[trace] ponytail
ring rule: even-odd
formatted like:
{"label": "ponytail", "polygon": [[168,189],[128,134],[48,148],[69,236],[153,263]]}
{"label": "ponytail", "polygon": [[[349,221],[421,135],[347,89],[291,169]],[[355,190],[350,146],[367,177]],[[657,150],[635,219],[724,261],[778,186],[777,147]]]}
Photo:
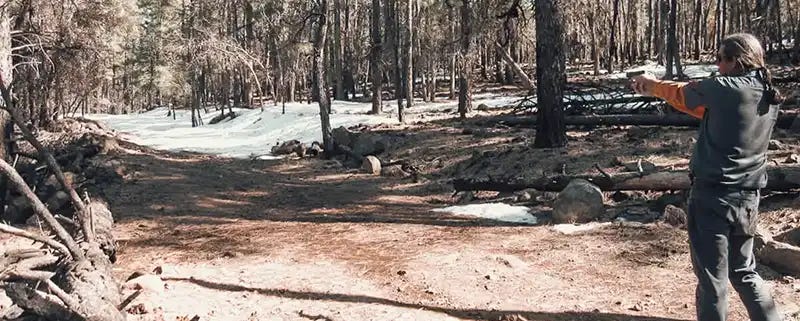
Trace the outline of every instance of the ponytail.
{"label": "ponytail", "polygon": [[769,104],[774,105],[781,104],[785,101],[785,97],[782,96],[779,91],[773,85],[772,77],[770,71],[765,67],[759,67],[756,71],[757,78],[761,81],[764,86],[764,94],[766,99]]}

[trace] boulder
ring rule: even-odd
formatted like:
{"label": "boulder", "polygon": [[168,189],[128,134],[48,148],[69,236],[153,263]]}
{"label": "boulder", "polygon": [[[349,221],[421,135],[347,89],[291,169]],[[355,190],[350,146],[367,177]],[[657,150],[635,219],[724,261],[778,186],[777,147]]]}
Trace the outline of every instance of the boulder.
{"label": "boulder", "polygon": [[483,104],[479,104],[476,108],[477,111],[488,111],[490,109],[488,105],[481,103]]}
{"label": "boulder", "polygon": [[682,209],[676,206],[670,204],[665,207],[663,214],[663,218],[664,222],[673,226],[681,228],[685,228],[687,223],[687,216],[686,212]]}
{"label": "boulder", "polygon": [[380,175],[382,171],[381,170],[381,165],[380,161],[377,157],[373,156],[368,156],[363,159],[362,165],[362,172],[373,175]]}
{"label": "boulder", "polygon": [[322,147],[320,143],[315,141],[312,144],[306,151],[306,155],[313,157],[317,157],[323,154],[324,153],[324,149]]}
{"label": "boulder", "polygon": [[370,155],[375,155],[380,154],[387,150],[389,146],[388,142],[383,136],[376,134],[363,134],[358,136],[353,145],[353,152],[357,155],[363,156]]}
{"label": "boulder", "polygon": [[585,180],[581,179],[574,179],[558,195],[553,205],[553,221],[558,224],[565,223],[583,223],[592,221],[603,215],[605,211],[603,200],[603,194],[600,188]]}
{"label": "boulder", "polygon": [[271,152],[274,155],[288,155],[297,152],[299,147],[304,145],[297,140],[290,140],[274,146],[272,147]]}
{"label": "boulder", "polygon": [[337,128],[333,129],[332,133],[332,137],[335,143],[336,144],[344,146],[353,147],[357,134],[353,132],[342,126]]}

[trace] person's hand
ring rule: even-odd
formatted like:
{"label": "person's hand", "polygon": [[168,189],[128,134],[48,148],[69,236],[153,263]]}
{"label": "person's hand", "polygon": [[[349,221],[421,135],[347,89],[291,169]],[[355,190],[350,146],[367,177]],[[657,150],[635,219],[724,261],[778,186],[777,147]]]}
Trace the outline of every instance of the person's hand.
{"label": "person's hand", "polygon": [[650,96],[653,94],[651,93],[652,85],[658,80],[651,74],[646,73],[638,76],[631,78],[631,87],[637,94],[645,96]]}

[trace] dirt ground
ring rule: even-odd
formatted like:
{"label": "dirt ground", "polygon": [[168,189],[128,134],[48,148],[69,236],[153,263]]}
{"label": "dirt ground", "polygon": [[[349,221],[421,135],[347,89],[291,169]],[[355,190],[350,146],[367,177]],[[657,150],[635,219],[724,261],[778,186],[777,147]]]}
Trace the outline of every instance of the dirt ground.
{"label": "dirt ground", "polygon": [[[508,129],[487,135],[462,135],[464,125],[456,121],[442,121],[401,127],[381,128],[386,132],[403,132],[405,139],[386,156],[395,159],[416,159],[423,179],[374,177],[345,168],[339,162],[311,159],[287,159],[275,161],[229,159],[197,154],[163,152],[128,144],[114,157],[124,165],[125,181],[101,187],[116,216],[120,251],[115,275],[123,280],[134,272],[160,270],[167,287],[149,296],[163,311],[136,316],[143,319],[162,312],[166,320],[186,320],[197,315],[202,320],[693,320],[695,279],[691,271],[685,231],[661,224],[615,225],[565,236],[546,225],[530,226],[452,216],[431,211],[456,202],[446,181],[473,153],[507,148],[532,134],[529,129]],[[573,131],[569,148],[550,151],[543,168],[566,161],[578,169],[613,162],[615,156],[644,157],[665,166],[679,166],[688,151],[680,147],[661,154],[648,153],[642,145],[624,148],[627,130],[619,128],[592,133]],[[787,313],[800,310],[800,282],[762,267],[782,309]],[[787,226],[800,222],[800,210],[790,207],[793,198],[785,195],[765,204],[762,217],[771,226]],[[693,136],[691,130],[662,130],[647,140],[656,145]],[[731,320],[747,320],[745,309],[732,292]],[[536,214],[546,216],[549,209],[542,205]]]}

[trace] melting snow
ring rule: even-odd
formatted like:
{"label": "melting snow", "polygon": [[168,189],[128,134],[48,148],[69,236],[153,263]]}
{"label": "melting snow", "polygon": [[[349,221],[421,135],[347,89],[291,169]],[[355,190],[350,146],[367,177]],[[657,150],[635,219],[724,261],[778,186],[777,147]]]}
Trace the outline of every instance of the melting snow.
{"label": "melting snow", "polygon": [[[211,125],[207,123],[221,112],[210,109],[208,113],[200,112],[205,125],[191,128],[191,112],[186,110],[176,110],[176,119],[169,115],[166,107],[156,109],[139,114],[115,115],[101,114],[87,115],[87,118],[104,121],[117,131],[128,134],[130,141],[162,150],[200,152],[238,158],[246,158],[251,156],[268,154],[272,146],[279,142],[295,139],[307,144],[321,140],[321,130],[318,104],[290,103],[286,105],[286,114],[282,114],[280,106],[267,105],[262,112],[260,108],[252,109],[233,109],[239,115],[234,119]],[[397,124],[396,109],[396,102],[387,102],[384,106],[385,113],[378,115],[367,114],[371,109],[371,103],[333,101],[330,119],[332,128],[343,126],[348,127],[358,125]],[[420,114],[457,109],[457,101],[447,101],[432,103],[419,102],[407,110],[410,119],[421,118]],[[521,97],[481,94],[474,96],[474,105],[484,104],[491,108],[501,107],[515,104]],[[428,119],[439,117],[453,117],[447,113],[440,115],[427,115]]]}
{"label": "melting snow", "polygon": [[552,226],[552,229],[563,234],[573,234],[588,231],[599,228],[611,225],[613,223],[608,222],[604,223],[592,222],[593,223],[581,224],[559,224]]}
{"label": "melting snow", "polygon": [[455,206],[432,210],[435,212],[441,212],[450,213],[455,215],[468,216],[500,221],[530,224],[537,224],[537,218],[531,214],[529,208],[522,206],[513,206],[502,203],[488,203],[486,204],[474,204],[459,206]]}

